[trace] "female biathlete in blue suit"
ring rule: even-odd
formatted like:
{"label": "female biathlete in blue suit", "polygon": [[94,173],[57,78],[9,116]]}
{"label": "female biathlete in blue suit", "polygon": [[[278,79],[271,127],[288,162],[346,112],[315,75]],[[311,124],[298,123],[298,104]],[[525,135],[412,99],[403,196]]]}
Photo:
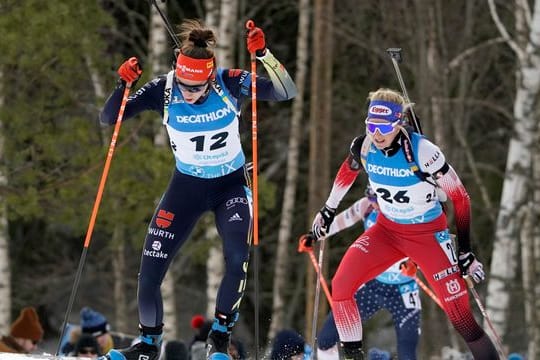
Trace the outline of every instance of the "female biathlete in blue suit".
{"label": "female biathlete in blue suit", "polygon": [[[328,231],[340,202],[352,185],[362,167],[367,174],[370,185],[376,193],[380,212],[374,225],[364,232],[348,249],[343,257],[332,281],[333,314],[339,335],[341,348],[345,359],[363,359],[361,318],[354,296],[358,288],[404,257],[408,257],[421,268],[426,278],[437,295],[451,323],[465,341],[475,359],[498,359],[497,351],[489,338],[476,321],[471,311],[466,283],[462,276],[471,276],[476,283],[484,279],[483,267],[471,251],[470,236],[470,204],[469,197],[458,176],[437,146],[419,134],[404,129],[404,106],[409,106],[400,94],[390,89],[380,89],[370,94],[366,122],[366,135],[353,140],[349,155],[341,166],[334,181],[333,187],[324,206],[314,219],[312,230],[316,238],[322,238]],[[450,198],[454,206],[457,234],[458,250],[454,251],[445,215],[440,204],[441,196]]]}
{"label": "female biathlete in blue suit", "polygon": [[[361,315],[362,321],[367,321],[381,309],[385,309],[391,313],[396,333],[398,358],[404,360],[415,360],[420,331],[420,316],[421,306],[418,287],[413,277],[403,274],[404,265],[408,274],[414,276],[417,267],[409,260],[404,258],[398,261],[374,279],[369,281],[358,290],[355,295],[356,302]],[[376,200],[376,195],[368,184],[365,192],[366,196],[360,199],[348,208],[337,215],[329,230],[327,237],[335,234],[362,221],[366,230],[375,224],[378,213],[378,206]],[[338,360],[338,355],[337,345],[339,341],[339,337],[334,320],[334,316],[330,312],[317,336],[318,360]]]}
{"label": "female biathlete in blue suit", "polygon": [[[138,298],[140,342],[130,348],[110,351],[107,356],[113,360],[154,360],[158,358],[163,326],[163,305],[160,286],[171,261],[184,243],[197,221],[205,211],[211,211],[215,214],[216,226],[223,243],[225,273],[218,291],[215,318],[207,344],[208,356],[212,358],[228,358],[227,351],[231,331],[238,316],[238,310],[246,284],[246,275],[251,237],[251,196],[239,131],[240,109],[243,100],[251,97],[251,77],[249,72],[237,69],[225,69],[217,67],[213,49],[217,46],[215,33],[195,20],[188,20],[181,25],[180,42],[175,69],[148,82],[127,100],[124,117],[128,119],[145,110],[151,110],[160,114],[169,137],[176,164],[172,178],[156,209],[148,229],[143,250],[138,283]],[[257,77],[257,99],[281,101],[293,98],[296,94],[296,87],[285,69],[266,47],[264,34],[260,28],[254,28],[247,34],[247,50],[255,53],[271,78]],[[102,123],[115,124],[126,82],[136,81],[141,73],[137,58],[131,58],[122,64],[118,70],[121,80],[105,104],[101,117]]]}

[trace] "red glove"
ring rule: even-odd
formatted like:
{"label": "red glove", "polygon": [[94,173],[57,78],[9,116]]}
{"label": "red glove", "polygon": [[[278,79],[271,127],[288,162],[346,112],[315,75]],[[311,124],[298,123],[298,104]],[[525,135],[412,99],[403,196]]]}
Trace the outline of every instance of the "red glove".
{"label": "red glove", "polygon": [[247,38],[247,48],[250,53],[256,53],[257,56],[263,56],[265,52],[266,48],[264,32],[258,27],[255,27],[248,31]]}
{"label": "red glove", "polygon": [[126,82],[134,82],[139,78],[142,73],[142,69],[139,64],[137,57],[131,57],[122,64],[117,71],[120,76],[120,78]]}
{"label": "red glove", "polygon": [[315,239],[314,238],[313,234],[311,232],[306,234],[301,235],[299,239],[298,252],[305,252],[313,250],[313,243]]}
{"label": "red glove", "polygon": [[417,265],[410,259],[408,259],[408,260],[401,263],[400,266],[401,273],[406,276],[413,277],[417,276],[416,275],[417,269]]}

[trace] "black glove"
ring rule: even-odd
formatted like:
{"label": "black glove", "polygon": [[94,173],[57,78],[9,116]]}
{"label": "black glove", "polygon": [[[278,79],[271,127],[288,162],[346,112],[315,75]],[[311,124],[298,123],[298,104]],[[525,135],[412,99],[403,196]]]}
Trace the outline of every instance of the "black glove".
{"label": "black glove", "polygon": [[471,252],[467,252],[459,254],[458,259],[458,264],[461,271],[462,276],[469,276],[477,283],[478,283],[485,279],[485,273],[483,269],[483,264],[476,259],[475,255]]}
{"label": "black glove", "polygon": [[316,216],[313,222],[312,227],[312,232],[316,239],[319,239],[325,236],[328,232],[336,214],[336,209],[328,207],[326,204],[319,212]]}

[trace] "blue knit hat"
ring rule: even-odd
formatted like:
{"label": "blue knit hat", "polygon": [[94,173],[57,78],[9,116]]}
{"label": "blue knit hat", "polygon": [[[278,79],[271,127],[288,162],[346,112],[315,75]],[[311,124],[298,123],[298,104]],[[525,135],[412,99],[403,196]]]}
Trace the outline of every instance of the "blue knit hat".
{"label": "blue knit hat", "polygon": [[90,334],[96,337],[103,334],[107,333],[109,329],[109,326],[106,318],[99,312],[95,311],[88,307],[84,307],[80,312],[80,315],[82,332]]}
{"label": "blue knit hat", "polygon": [[371,360],[391,360],[391,356],[389,352],[376,348],[370,348],[368,352],[368,359]]}
{"label": "blue knit hat", "polygon": [[288,359],[293,356],[299,354],[304,353],[305,341],[301,335],[296,332],[292,330],[282,330],[276,334],[272,348],[271,355],[271,360],[284,360]]}

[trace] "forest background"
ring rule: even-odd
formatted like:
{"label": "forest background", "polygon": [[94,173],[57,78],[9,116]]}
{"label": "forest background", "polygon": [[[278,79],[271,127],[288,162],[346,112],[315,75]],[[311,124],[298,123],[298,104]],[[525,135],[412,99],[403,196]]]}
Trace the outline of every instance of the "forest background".
{"label": "forest background", "polygon": [[[540,131],[538,124],[540,77],[540,2],[523,0],[504,1],[380,0],[203,0],[158,2],[174,25],[186,18],[203,18],[219,35],[218,61],[221,66],[249,69],[249,55],[245,47],[245,21],[250,18],[265,31],[268,46],[289,71],[299,87],[299,97],[288,103],[259,103],[260,241],[251,263],[247,288],[235,334],[252,350],[259,331],[261,347],[281,328],[294,328],[310,340],[314,301],[315,276],[307,255],[296,253],[297,237],[308,230],[315,212],[323,205],[336,172],[355,136],[363,134],[367,92],[382,87],[400,88],[386,48],[402,47],[404,60],[400,67],[426,135],[440,146],[466,186],[472,199],[472,247],[487,269],[487,281],[476,287],[508,351],[520,351],[532,359],[540,356],[540,286],[534,282],[540,274]],[[58,336],[74,280],[112,129],[99,126],[98,113],[117,79],[116,68],[129,56],[139,56],[145,67],[139,85],[169,70],[173,62],[173,46],[156,11],[144,0],[89,0],[79,1],[3,0],[0,4],[0,318],[0,333],[4,334],[22,306],[38,306],[50,340]],[[105,314],[116,332],[137,333],[136,281],[142,243],[153,209],[173,170],[174,162],[158,115],[147,113],[123,124],[70,320],[77,324],[79,308],[88,305]],[[167,337],[190,340],[189,320],[196,312],[212,317],[216,286],[223,266],[212,215],[204,217],[176,258],[163,286]],[[423,294],[423,316],[420,358],[436,358],[444,346],[465,349],[439,308]],[[360,225],[328,239],[325,252],[325,275],[329,280],[346,248],[361,231]],[[366,343],[395,348],[390,318],[383,313],[365,325]],[[251,156],[251,107],[246,103],[241,127],[246,155]],[[342,210],[363,195],[366,178],[362,175],[341,204]],[[329,308],[321,295],[319,320]],[[471,299],[479,322],[484,319]],[[259,321],[254,321],[256,307]]]}

